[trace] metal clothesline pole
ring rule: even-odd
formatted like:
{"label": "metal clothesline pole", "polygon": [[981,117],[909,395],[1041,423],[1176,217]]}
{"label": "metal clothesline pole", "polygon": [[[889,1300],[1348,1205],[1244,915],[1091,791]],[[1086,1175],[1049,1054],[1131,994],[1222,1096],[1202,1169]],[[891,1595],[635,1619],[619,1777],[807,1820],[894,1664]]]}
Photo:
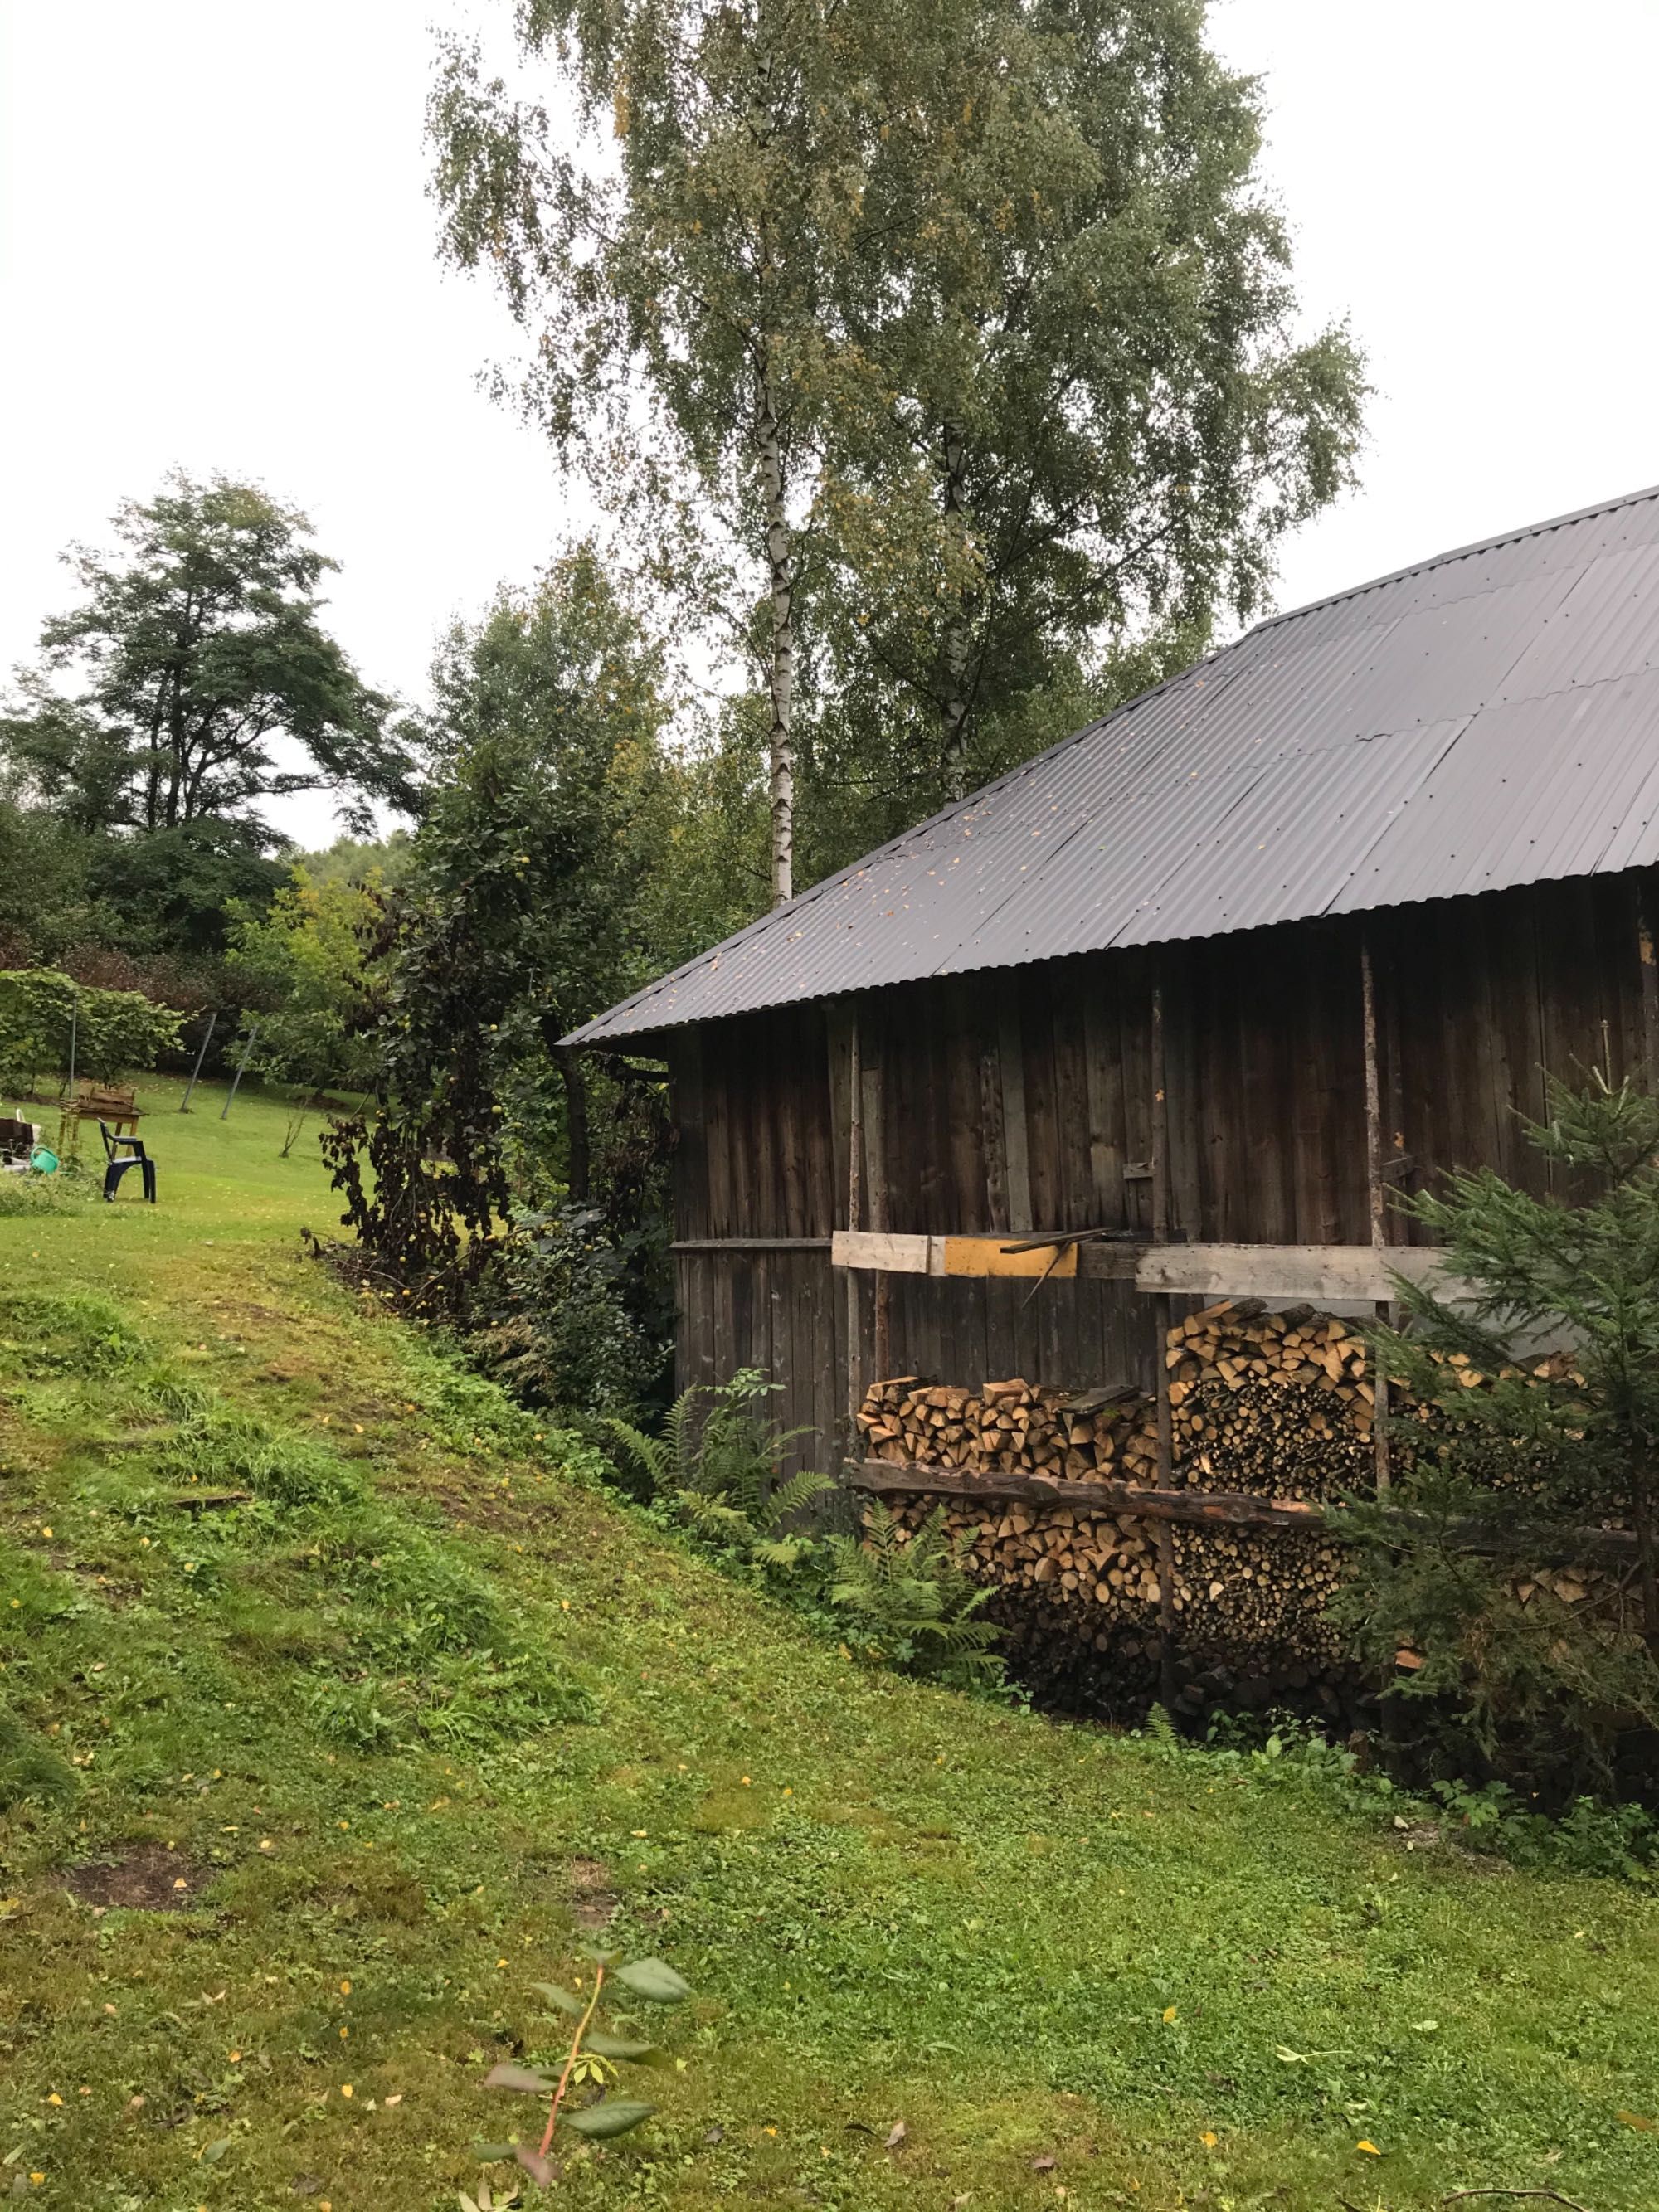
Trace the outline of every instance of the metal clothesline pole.
{"label": "metal clothesline pole", "polygon": [[208,1046],[216,1024],[216,1010],[210,1012],[209,1022],[199,1048],[190,1079],[179,1111],[182,1114],[191,1110],[191,1099],[198,1080]]}
{"label": "metal clothesline pole", "polygon": [[252,1026],[240,1062],[234,1073],[232,1085],[221,1115],[222,1121],[227,1117],[240,1081],[246,1070],[254,1042],[257,1038],[259,1024],[256,1022]]}

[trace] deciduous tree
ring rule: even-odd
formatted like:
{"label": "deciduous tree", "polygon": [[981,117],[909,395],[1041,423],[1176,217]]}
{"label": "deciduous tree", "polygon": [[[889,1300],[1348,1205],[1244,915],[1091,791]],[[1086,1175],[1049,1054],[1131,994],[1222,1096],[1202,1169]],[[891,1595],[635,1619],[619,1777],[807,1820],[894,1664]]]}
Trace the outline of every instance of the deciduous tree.
{"label": "deciduous tree", "polygon": [[0,722],[0,744],[20,789],[88,830],[169,831],[209,818],[234,820],[271,842],[257,811],[263,799],[314,788],[337,792],[353,819],[368,822],[370,795],[411,805],[411,757],[389,729],[390,701],[367,687],[320,622],[319,585],[336,563],[309,544],[309,524],[256,487],[216,477],[204,484],[177,473],[149,503],[126,501],[113,520],[119,550],[111,555],[77,546],[65,556],[83,591],[81,605],[44,625],[41,665],[24,674],[15,710]]}
{"label": "deciduous tree", "polygon": [[[908,1],[895,16],[907,37],[892,60],[893,126],[878,133],[865,190],[866,218],[892,246],[890,269],[848,264],[837,288],[849,346],[875,373],[847,392],[881,398],[867,418],[845,406],[826,422],[825,543],[834,552],[823,613],[844,669],[869,671],[892,720],[919,709],[937,729],[916,748],[938,776],[927,798],[956,796],[1006,764],[1010,720],[1069,665],[1096,664],[1101,649],[1157,636],[1181,659],[1200,649],[1218,614],[1249,615],[1263,602],[1278,538],[1342,489],[1357,448],[1364,387],[1357,352],[1341,327],[1300,336],[1285,228],[1259,183],[1260,94],[1206,46],[1202,0]],[[1050,720],[1042,743],[1066,734]]]}

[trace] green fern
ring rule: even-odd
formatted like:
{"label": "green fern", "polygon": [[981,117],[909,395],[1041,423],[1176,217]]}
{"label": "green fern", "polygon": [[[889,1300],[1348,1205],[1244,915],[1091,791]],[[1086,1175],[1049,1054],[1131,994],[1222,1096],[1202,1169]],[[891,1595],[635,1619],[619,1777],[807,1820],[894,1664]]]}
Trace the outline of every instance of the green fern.
{"label": "green fern", "polygon": [[633,1462],[646,1474],[658,1496],[672,1496],[688,1522],[710,1542],[744,1553],[767,1566],[784,1571],[798,1565],[813,1547],[811,1536],[791,1531],[787,1525],[834,1485],[823,1474],[804,1471],[785,1480],[779,1473],[783,1455],[805,1429],[785,1431],[763,1415],[763,1401],[778,1388],[756,1369],[739,1369],[722,1385],[693,1386],[679,1395],[665,1420],[662,1436],[653,1438],[631,1424],[611,1416],[605,1424]]}
{"label": "green fern", "polygon": [[993,1624],[976,1618],[991,1591],[973,1583],[964,1566],[964,1546],[948,1534],[943,1506],[911,1532],[879,1501],[869,1508],[863,1541],[844,1534],[830,1539],[834,1570],[829,1593],[831,1602],[854,1617],[854,1639],[868,1656],[958,1688],[995,1686],[1002,1680],[1002,1663],[993,1650],[1000,1633]]}

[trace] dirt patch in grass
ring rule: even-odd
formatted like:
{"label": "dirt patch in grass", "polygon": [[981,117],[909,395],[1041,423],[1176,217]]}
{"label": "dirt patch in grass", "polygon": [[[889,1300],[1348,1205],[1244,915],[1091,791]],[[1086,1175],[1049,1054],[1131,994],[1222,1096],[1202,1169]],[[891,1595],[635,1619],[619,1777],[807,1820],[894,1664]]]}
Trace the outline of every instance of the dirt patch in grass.
{"label": "dirt patch in grass", "polygon": [[569,1862],[568,1875],[572,1917],[576,1926],[586,1932],[597,1932],[606,1928],[617,1912],[620,1899],[609,1887],[609,1871],[601,1861],[587,1857],[577,1857]]}
{"label": "dirt patch in grass", "polygon": [[158,1844],[140,1844],[113,1860],[88,1862],[62,1870],[62,1881],[76,1897],[95,1906],[158,1911],[182,1911],[196,1903],[198,1893],[211,1877],[212,1871]]}

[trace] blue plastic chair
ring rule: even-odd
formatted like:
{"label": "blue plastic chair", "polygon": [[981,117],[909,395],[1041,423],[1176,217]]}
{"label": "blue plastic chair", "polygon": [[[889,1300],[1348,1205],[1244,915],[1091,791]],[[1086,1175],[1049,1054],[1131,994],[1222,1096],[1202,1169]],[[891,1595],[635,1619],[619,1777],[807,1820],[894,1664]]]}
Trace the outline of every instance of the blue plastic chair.
{"label": "blue plastic chair", "polygon": [[131,1167],[140,1167],[144,1198],[151,1205],[156,1204],[156,1170],[142,1140],[132,1135],[115,1135],[100,1119],[99,1126],[106,1156],[106,1165],[102,1194],[106,1202],[113,1202],[121,1177]]}

